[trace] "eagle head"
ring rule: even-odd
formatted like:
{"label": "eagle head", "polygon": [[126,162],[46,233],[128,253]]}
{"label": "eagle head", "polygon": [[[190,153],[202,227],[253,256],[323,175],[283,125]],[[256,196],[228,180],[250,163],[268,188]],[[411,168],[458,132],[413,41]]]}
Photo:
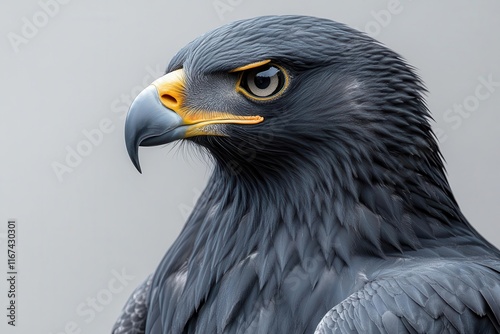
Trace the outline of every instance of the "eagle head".
{"label": "eagle head", "polygon": [[[399,55],[362,33],[339,23],[324,19],[300,16],[269,16],[234,22],[203,35],[186,46],[173,58],[164,76],[158,79],[140,93],[132,104],[125,125],[126,146],[131,159],[139,171],[138,147],[164,144],[179,139],[185,139],[206,148],[215,159],[218,165],[234,174],[266,179],[278,177],[289,178],[290,173],[301,174],[305,170],[332,170],[338,179],[364,178],[366,182],[383,178],[386,171],[404,171],[410,169],[417,173],[442,167],[440,156],[428,122],[428,112],[422,97],[423,84]],[[367,170],[366,165],[381,166],[376,170]]]}

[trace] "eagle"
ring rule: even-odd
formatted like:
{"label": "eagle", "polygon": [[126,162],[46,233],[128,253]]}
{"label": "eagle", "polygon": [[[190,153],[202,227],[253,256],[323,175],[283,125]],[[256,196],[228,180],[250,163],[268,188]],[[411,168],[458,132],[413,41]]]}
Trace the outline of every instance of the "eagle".
{"label": "eagle", "polygon": [[186,45],[172,59],[165,74],[142,91],[132,103],[125,123],[126,148],[134,165],[141,171],[138,156],[139,146],[160,146],[180,139],[202,149],[213,160],[213,172],[186,224],[151,276],[134,291],[113,329],[113,334],[130,333],[164,334],[192,333],[500,333],[500,251],[479,234],[463,215],[447,181],[443,160],[431,127],[431,117],[424,98],[426,87],[415,71],[401,56],[365,34],[340,23],[320,18],[288,15],[260,17],[233,22],[205,34]]}

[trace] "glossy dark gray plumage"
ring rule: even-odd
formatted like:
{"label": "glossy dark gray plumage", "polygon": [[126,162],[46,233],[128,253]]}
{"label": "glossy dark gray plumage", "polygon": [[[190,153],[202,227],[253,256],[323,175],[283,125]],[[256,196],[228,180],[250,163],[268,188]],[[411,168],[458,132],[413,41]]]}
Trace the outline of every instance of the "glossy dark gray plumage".
{"label": "glossy dark gray plumage", "polygon": [[[500,329],[500,253],[473,229],[462,214],[453,196],[445,175],[442,159],[428,120],[430,116],[422,96],[423,84],[401,57],[372,39],[339,23],[317,18],[297,16],[271,16],[236,22],[207,33],[189,44],[174,57],[167,71],[184,68],[188,80],[185,103],[189,108],[223,111],[244,115],[262,115],[266,121],[255,125],[217,125],[227,136],[192,137],[188,140],[206,148],[215,161],[213,174],[180,235],[168,251],[154,274],[147,300],[146,333],[325,333],[491,333]],[[253,102],[234,90],[238,75],[230,72],[234,68],[269,58],[290,72],[290,87],[280,98],[266,103]],[[129,317],[126,311],[119,321]]]}

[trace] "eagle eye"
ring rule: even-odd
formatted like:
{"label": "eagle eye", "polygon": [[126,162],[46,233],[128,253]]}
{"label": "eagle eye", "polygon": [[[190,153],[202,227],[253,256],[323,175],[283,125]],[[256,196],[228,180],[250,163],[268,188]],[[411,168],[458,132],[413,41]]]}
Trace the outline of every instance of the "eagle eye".
{"label": "eagle eye", "polygon": [[259,101],[264,101],[273,99],[279,96],[285,89],[288,83],[288,75],[284,69],[277,65],[271,64],[267,64],[259,67],[249,69],[242,72],[237,88],[241,92],[246,96],[251,99]]}

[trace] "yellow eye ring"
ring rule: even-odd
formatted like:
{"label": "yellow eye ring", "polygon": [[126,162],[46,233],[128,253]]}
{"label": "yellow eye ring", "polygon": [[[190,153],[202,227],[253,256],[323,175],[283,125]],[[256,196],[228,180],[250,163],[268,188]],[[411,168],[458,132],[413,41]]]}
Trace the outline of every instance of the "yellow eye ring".
{"label": "yellow eye ring", "polygon": [[269,62],[259,66],[243,69],[236,85],[237,92],[241,93],[249,99],[254,101],[263,102],[274,100],[280,97],[286,90],[289,85],[290,77],[287,71],[282,66]]}

